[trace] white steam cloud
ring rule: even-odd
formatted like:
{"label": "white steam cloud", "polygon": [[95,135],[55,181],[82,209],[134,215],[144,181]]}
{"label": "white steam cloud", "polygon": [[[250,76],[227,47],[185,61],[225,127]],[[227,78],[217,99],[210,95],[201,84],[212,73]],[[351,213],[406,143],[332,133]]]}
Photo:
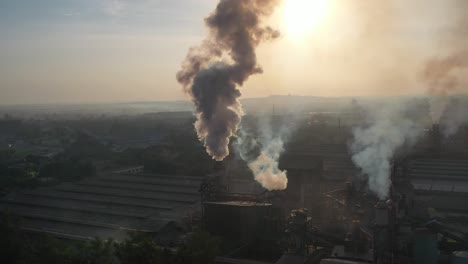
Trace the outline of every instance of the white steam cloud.
{"label": "white steam cloud", "polygon": [[374,192],[380,199],[384,199],[388,196],[391,183],[390,175],[391,171],[391,163],[394,156],[395,152],[404,146],[412,146],[423,133],[424,129],[423,121],[427,111],[423,109],[423,105],[414,101],[409,102],[400,102],[372,108],[368,110],[368,118],[367,123],[353,130],[353,140],[351,148],[353,154],[352,159],[356,166],[357,165],[368,178],[368,183],[370,190]]}
{"label": "white steam cloud", "polygon": [[254,137],[252,133],[248,132],[243,129],[239,129],[236,145],[236,148],[242,159],[247,162],[248,166],[254,175],[255,180],[262,185],[265,189],[272,190],[283,190],[287,188],[288,179],[287,178],[287,171],[279,169],[279,159],[281,154],[284,150],[284,141],[288,133],[287,129],[280,129],[277,135],[273,135],[271,124],[268,122],[260,122],[260,128],[258,131],[258,137]]}

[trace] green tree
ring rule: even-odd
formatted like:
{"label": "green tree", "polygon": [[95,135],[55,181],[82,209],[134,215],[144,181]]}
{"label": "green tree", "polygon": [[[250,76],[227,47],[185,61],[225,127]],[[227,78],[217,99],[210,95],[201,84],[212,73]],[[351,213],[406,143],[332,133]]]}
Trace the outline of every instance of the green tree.
{"label": "green tree", "polygon": [[114,254],[115,243],[112,239],[104,240],[97,238],[96,239],[82,244],[78,248],[79,255],[78,253],[73,259],[73,264],[115,264],[119,262]]}
{"label": "green tree", "polygon": [[126,240],[120,244],[116,244],[116,255],[119,260],[121,264],[157,264],[162,263],[161,258],[161,249],[150,236],[144,233],[138,232],[131,232]]}
{"label": "green tree", "polygon": [[63,243],[63,241],[57,239],[52,237],[46,236],[41,236],[39,237],[30,239],[29,243],[31,246],[28,253],[32,255],[27,263],[36,264],[73,264],[73,261],[79,253],[76,248],[70,245],[70,243]]}
{"label": "green tree", "polygon": [[22,255],[22,248],[23,243],[22,239],[22,235],[20,232],[19,223],[19,219],[7,212],[8,213],[1,213],[0,216],[0,263],[9,263],[13,264],[16,263],[21,263]]}
{"label": "green tree", "polygon": [[43,166],[39,172],[39,177],[46,178],[53,178],[60,181],[79,180],[83,178],[90,177],[94,177],[96,174],[96,168],[91,162],[86,160],[81,160],[68,159],[64,160],[56,161],[50,163]]}
{"label": "green tree", "polygon": [[0,166],[0,191],[5,192],[5,193],[15,189],[26,188],[35,188],[38,184],[37,180],[35,177],[34,173],[29,172],[24,169],[20,168],[11,168],[1,165]]}
{"label": "green tree", "polygon": [[219,238],[211,236],[209,233],[201,230],[197,230],[192,234],[191,238],[187,244],[183,246],[178,250],[176,259],[177,263],[192,264],[207,264],[214,263],[215,257],[221,253],[220,247],[221,241]]}

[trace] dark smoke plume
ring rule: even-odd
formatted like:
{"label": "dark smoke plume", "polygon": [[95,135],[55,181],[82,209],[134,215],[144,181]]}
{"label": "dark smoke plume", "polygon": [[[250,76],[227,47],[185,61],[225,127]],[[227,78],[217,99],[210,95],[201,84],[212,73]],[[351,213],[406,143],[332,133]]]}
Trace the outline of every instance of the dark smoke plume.
{"label": "dark smoke plume", "polygon": [[[453,53],[445,57],[439,58],[434,58],[428,61],[423,72],[423,77],[428,85],[428,93],[434,97],[431,100],[431,105],[430,114],[433,122],[440,123],[442,117],[446,111],[449,101],[448,97],[450,93],[458,92],[460,88],[460,83],[458,73],[458,71],[462,70],[468,67],[468,50],[455,50]],[[445,115],[446,118],[451,118],[451,115]]]}
{"label": "dark smoke plume", "polygon": [[457,75],[455,71],[468,67],[468,50],[458,50],[445,57],[439,58],[434,58],[428,61],[425,67],[423,75],[425,79],[429,85],[429,93],[436,95],[445,95],[451,92],[456,91],[459,86],[459,81]]}
{"label": "dark smoke plume", "polygon": [[[435,56],[427,61],[422,72],[422,77],[428,86],[428,93],[434,97],[431,102],[431,116],[434,122],[439,123],[441,117],[446,110],[449,100],[448,95],[452,93],[456,93],[461,91],[460,73],[468,68],[468,42],[465,36],[468,32],[468,14],[466,11],[468,7],[468,1],[455,1],[455,21],[446,34],[439,37],[442,46],[443,56]],[[445,117],[450,118],[450,116]]]}
{"label": "dark smoke plume", "polygon": [[177,75],[178,82],[182,84],[186,93],[190,95],[195,107],[197,119],[195,126],[199,139],[203,142],[208,153],[216,160],[222,160],[229,154],[228,145],[231,137],[236,131],[243,115],[242,107],[238,99],[242,95],[237,86],[241,86],[253,74],[262,73],[262,69],[257,63],[255,49],[260,42],[278,37],[280,33],[270,28],[262,25],[262,20],[272,14],[278,0],[220,0],[214,12],[205,21],[210,31],[208,36],[200,47],[191,48]]}

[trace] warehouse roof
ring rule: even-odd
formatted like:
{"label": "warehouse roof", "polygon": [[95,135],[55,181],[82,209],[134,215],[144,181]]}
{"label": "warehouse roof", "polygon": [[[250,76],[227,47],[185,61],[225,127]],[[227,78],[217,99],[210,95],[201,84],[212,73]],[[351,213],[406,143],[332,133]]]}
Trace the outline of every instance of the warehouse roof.
{"label": "warehouse roof", "polygon": [[56,186],[12,193],[0,200],[0,210],[8,210],[24,218],[21,222],[24,229],[34,232],[41,232],[72,239],[84,239],[97,237],[105,239],[112,238],[119,240],[123,239],[128,231],[136,230],[156,233],[175,221],[179,220],[186,215],[189,210],[199,203],[199,185],[202,179],[196,177],[152,175],[130,175],[115,174],[71,183],[66,183]]}

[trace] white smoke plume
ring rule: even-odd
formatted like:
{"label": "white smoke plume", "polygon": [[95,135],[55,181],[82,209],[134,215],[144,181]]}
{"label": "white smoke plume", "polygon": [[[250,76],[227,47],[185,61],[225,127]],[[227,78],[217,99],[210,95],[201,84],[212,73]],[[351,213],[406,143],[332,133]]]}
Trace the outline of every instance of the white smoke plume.
{"label": "white smoke plume", "polygon": [[448,102],[448,100],[447,95],[438,95],[429,98],[430,107],[429,114],[433,123],[438,125],[441,121],[442,116],[443,116],[447,106]]}
{"label": "white smoke plume", "polygon": [[282,190],[286,189],[288,180],[287,177],[287,172],[279,169],[278,164],[279,158],[284,149],[284,145],[283,141],[279,138],[275,138],[269,142],[261,151],[260,155],[254,160],[248,163],[249,167],[253,173],[256,181],[260,183],[263,187],[269,190]]}
{"label": "white smoke plume", "polygon": [[265,189],[272,190],[283,190],[287,188],[288,179],[287,178],[287,171],[279,169],[279,159],[281,154],[284,150],[284,143],[290,131],[284,127],[278,130],[278,134],[274,135],[271,123],[265,121],[261,121],[257,136],[254,136],[253,133],[245,131],[241,128],[237,136],[236,148],[239,153],[241,158],[245,161],[252,172],[256,181],[262,185]]}
{"label": "white smoke plume", "polygon": [[423,105],[414,101],[409,102],[396,102],[382,106],[369,108],[368,111],[368,119],[366,124],[356,128],[353,131],[353,140],[351,148],[353,154],[352,159],[356,166],[358,166],[368,178],[368,183],[370,190],[374,192],[380,199],[384,199],[388,196],[391,183],[390,175],[391,171],[391,163],[394,156],[395,152],[404,146],[409,147],[414,144],[424,131],[424,117],[427,112]]}
{"label": "white smoke plume", "polygon": [[220,0],[215,10],[205,21],[210,31],[208,36],[199,47],[191,48],[177,76],[178,82],[182,84],[186,93],[190,95],[195,107],[197,120],[195,124],[195,128],[199,138],[204,144],[209,155],[219,161],[229,155],[229,147],[230,137],[237,131],[243,112],[242,107],[238,99],[241,95],[239,88],[253,74],[262,73],[262,69],[257,63],[255,48],[263,41],[277,38],[280,33],[262,24],[263,20],[272,14],[274,8],[279,0]]}
{"label": "white smoke plume", "polygon": [[451,97],[446,100],[447,104],[444,114],[441,119],[440,124],[442,127],[442,133],[445,138],[448,138],[456,134],[461,126],[468,124],[468,101],[466,97],[461,98]]}

